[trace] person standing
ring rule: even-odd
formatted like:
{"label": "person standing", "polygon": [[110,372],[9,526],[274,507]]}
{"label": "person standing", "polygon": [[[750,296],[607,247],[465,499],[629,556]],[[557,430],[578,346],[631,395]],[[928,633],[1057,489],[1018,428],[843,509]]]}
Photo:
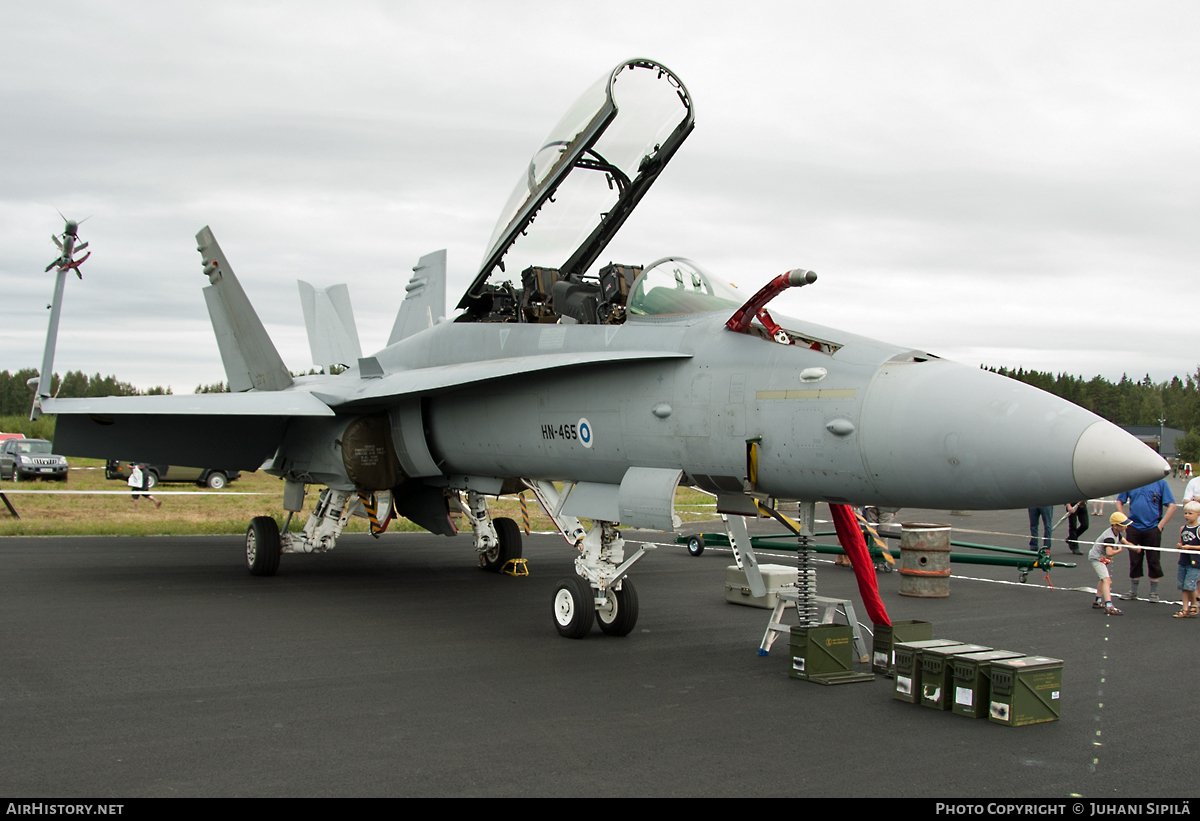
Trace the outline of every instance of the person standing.
{"label": "person standing", "polygon": [[1054,527],[1054,504],[1044,508],[1030,508],[1030,550],[1038,550],[1038,520],[1042,521],[1042,542],[1046,550],[1050,550],[1050,533]]}
{"label": "person standing", "polygon": [[1073,554],[1082,554],[1079,546],[1080,538],[1088,529],[1090,522],[1087,507],[1087,500],[1085,499],[1072,504],[1066,504],[1066,511],[1068,518],[1068,528],[1067,545]]}
{"label": "person standing", "polygon": [[1161,546],[1162,529],[1173,516],[1176,506],[1174,498],[1164,478],[1156,482],[1118,495],[1117,504],[1118,513],[1126,514],[1125,505],[1129,505],[1128,515],[1133,519],[1126,536],[1132,546],[1129,551],[1130,563],[1130,592],[1120,597],[1124,600],[1132,600],[1138,597],[1138,589],[1143,572],[1143,559],[1150,578],[1150,588],[1149,601],[1159,602],[1158,584],[1163,576],[1159,551],[1155,549]]}
{"label": "person standing", "polygon": [[1195,501],[1200,502],[1200,476],[1191,479],[1186,484],[1182,502],[1185,506],[1189,501]]}
{"label": "person standing", "polygon": [[[1181,592],[1182,608],[1174,617],[1179,618],[1188,618],[1196,616],[1199,612],[1197,604],[1197,584],[1200,579],[1200,552],[1181,552],[1178,564],[1178,587]],[[1200,519],[1200,502],[1190,501],[1185,504],[1184,511],[1185,525],[1181,531],[1178,547],[1181,551],[1185,550],[1200,551],[1200,528],[1196,525]]]}
{"label": "person standing", "polygon": [[1038,520],[1042,521],[1042,542],[1046,550],[1050,550],[1050,534],[1054,529],[1054,504],[1044,508],[1030,508],[1030,550],[1038,550]]}
{"label": "person standing", "polygon": [[139,497],[144,497],[153,502],[157,508],[161,507],[161,501],[156,499],[147,492],[149,489],[149,470],[143,465],[139,463],[131,463],[131,469],[129,478],[126,482],[130,488],[140,492],[133,492],[132,497],[133,502],[136,507]]}

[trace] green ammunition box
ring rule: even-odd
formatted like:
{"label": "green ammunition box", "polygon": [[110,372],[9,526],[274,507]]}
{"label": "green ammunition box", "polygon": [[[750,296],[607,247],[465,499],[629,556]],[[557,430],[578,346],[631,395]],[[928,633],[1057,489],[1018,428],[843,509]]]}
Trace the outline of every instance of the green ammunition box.
{"label": "green ammunition box", "polygon": [[990,700],[991,663],[999,660],[1021,658],[1024,654],[1001,650],[990,651],[958,655],[949,660],[953,669],[953,701],[951,709],[954,714],[974,718],[987,718]]}
{"label": "green ammunition box", "polygon": [[851,671],[853,662],[853,640],[852,627],[848,625],[822,625],[814,627],[793,626],[790,631],[789,645],[791,660],[790,677],[807,680],[814,675]]}
{"label": "green ammunition box", "polygon": [[909,642],[897,642],[893,645],[895,661],[895,679],[892,698],[910,703],[918,703],[921,692],[921,679],[922,673],[920,661],[921,651],[927,647],[963,646],[961,642],[945,639],[933,639]]}
{"label": "green ammunition box", "polygon": [[920,695],[920,703],[924,706],[940,710],[950,710],[951,704],[950,689],[953,677],[951,659],[957,655],[988,651],[993,649],[985,646],[969,644],[957,646],[924,648],[921,654],[920,663],[922,669]]}
{"label": "green ammunition box", "polygon": [[895,674],[894,643],[899,642],[907,642],[932,639],[933,625],[929,622],[914,620],[897,621],[890,625],[875,625],[872,654],[872,670],[893,678]]}
{"label": "green ammunition box", "polygon": [[1063,660],[1028,655],[1022,658],[993,661],[991,665],[991,690],[989,700],[989,721],[1010,726],[1020,726],[1058,720],[1060,716],[1060,703]]}

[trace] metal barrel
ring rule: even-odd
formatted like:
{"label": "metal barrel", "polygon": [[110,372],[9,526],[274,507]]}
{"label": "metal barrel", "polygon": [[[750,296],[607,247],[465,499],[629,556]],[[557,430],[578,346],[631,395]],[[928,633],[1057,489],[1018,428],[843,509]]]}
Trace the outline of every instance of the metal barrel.
{"label": "metal barrel", "polygon": [[949,596],[951,526],[944,524],[903,522],[900,549],[900,595],[933,598]]}

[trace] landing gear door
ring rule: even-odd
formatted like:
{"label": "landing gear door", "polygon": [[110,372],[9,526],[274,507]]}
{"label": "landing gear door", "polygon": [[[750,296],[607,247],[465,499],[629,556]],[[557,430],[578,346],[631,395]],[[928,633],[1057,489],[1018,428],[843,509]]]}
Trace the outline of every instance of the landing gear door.
{"label": "landing gear door", "polygon": [[673,532],[679,522],[674,513],[674,496],[683,471],[676,469],[646,468],[633,467],[627,470],[621,483],[618,498],[620,521],[623,526]]}

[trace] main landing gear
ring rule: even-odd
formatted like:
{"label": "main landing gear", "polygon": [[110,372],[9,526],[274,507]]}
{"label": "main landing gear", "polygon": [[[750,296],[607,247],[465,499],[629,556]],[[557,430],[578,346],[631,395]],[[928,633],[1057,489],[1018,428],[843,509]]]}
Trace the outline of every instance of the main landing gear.
{"label": "main landing gear", "polygon": [[633,630],[637,622],[639,605],[636,589],[627,575],[629,568],[653,546],[644,545],[629,559],[624,559],[624,541],[613,523],[598,521],[577,544],[580,554],[574,562],[578,576],[564,579],[557,586],[553,601],[553,616],[556,629],[564,637],[578,639],[588,634],[595,620],[603,633],[614,636],[626,636]]}
{"label": "main landing gear", "polygon": [[[314,511],[301,531],[281,533],[273,517],[256,517],[251,521],[246,538],[246,560],[249,573],[259,576],[273,576],[278,569],[281,553],[322,553],[332,550],[352,515],[358,515],[372,520],[372,533],[376,535],[384,530],[391,516],[391,494],[385,490],[374,494],[325,488],[321,493]],[[516,522],[508,518],[491,519],[485,495],[468,490],[466,505],[457,499],[457,505],[471,524],[480,567],[492,572],[501,572],[509,562],[522,557],[522,542],[520,529]],[[382,524],[377,524],[376,512],[385,509],[389,511]],[[456,501],[456,493],[450,499]]]}
{"label": "main landing gear", "polygon": [[321,492],[315,511],[309,517],[302,531],[281,533],[274,518],[262,516],[252,519],[246,535],[246,560],[249,573],[258,576],[272,576],[278,570],[280,555],[286,553],[322,553],[334,548],[337,539],[356,510],[362,511],[362,504],[357,493],[327,488]]}
{"label": "main landing gear", "polygon": [[467,505],[459,504],[462,511],[472,526],[475,548],[479,554],[479,566],[487,571],[500,573],[510,561],[522,558],[522,540],[519,526],[513,519],[501,517],[493,520],[490,516],[486,498],[483,494],[473,491],[467,491]]}

